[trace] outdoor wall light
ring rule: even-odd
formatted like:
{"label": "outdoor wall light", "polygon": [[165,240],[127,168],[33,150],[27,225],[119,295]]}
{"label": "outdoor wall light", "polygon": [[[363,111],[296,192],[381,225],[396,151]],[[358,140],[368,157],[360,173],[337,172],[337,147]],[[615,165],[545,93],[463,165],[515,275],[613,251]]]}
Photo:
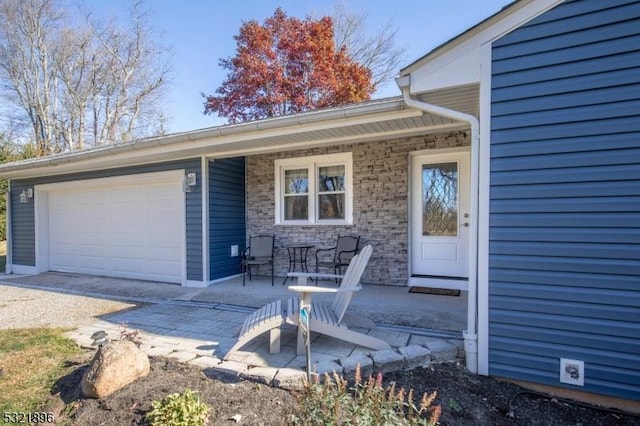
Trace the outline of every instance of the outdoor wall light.
{"label": "outdoor wall light", "polygon": [[33,189],[31,188],[27,189],[25,189],[21,192],[19,197],[20,201],[20,203],[27,203],[29,199],[32,199],[33,197]]}
{"label": "outdoor wall light", "polygon": [[197,184],[197,180],[196,173],[187,173],[184,178],[183,181],[183,188],[184,192],[191,192],[191,187],[195,186]]}

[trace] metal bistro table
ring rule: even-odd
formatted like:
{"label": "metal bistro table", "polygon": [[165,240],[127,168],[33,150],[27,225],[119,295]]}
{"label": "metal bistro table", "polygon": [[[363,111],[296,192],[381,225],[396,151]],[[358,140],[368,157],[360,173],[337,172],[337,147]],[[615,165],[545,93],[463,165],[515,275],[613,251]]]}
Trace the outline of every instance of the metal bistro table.
{"label": "metal bistro table", "polygon": [[[293,245],[287,245],[284,247],[288,250],[289,262],[288,272],[296,272],[296,266],[299,265],[299,272],[308,272],[307,259],[308,253],[310,249],[314,248],[314,245],[295,244]],[[282,284],[285,285],[287,281],[290,277],[286,276]]]}

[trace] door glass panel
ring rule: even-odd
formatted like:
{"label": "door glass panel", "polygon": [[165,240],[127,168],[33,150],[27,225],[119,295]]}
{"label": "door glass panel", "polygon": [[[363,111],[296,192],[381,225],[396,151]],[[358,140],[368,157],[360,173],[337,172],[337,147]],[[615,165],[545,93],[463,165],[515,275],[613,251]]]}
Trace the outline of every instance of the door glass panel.
{"label": "door glass panel", "polygon": [[422,228],[423,236],[458,236],[458,166],[457,162],[446,162],[448,163],[424,164],[422,172],[422,201],[423,209]]}

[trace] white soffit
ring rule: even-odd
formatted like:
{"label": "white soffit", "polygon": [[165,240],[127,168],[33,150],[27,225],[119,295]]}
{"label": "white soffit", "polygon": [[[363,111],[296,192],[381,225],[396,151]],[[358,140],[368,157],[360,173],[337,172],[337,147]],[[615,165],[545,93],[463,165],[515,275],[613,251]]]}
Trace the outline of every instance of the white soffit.
{"label": "white soffit", "polygon": [[453,87],[423,93],[417,96],[419,100],[428,103],[441,106],[450,109],[463,112],[479,118],[479,84],[471,84],[469,85]]}

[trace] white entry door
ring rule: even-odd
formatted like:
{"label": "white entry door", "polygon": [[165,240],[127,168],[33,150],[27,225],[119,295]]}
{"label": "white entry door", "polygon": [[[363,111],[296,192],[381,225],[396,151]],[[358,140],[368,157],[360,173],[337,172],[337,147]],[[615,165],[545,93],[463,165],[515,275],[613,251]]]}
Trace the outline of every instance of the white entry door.
{"label": "white entry door", "polygon": [[417,155],[412,157],[411,198],[411,275],[429,278],[435,282],[445,283],[449,282],[453,285],[432,285],[442,288],[450,288],[465,289],[467,284],[456,284],[456,279],[468,278],[469,243],[470,167],[470,155],[468,151]]}

